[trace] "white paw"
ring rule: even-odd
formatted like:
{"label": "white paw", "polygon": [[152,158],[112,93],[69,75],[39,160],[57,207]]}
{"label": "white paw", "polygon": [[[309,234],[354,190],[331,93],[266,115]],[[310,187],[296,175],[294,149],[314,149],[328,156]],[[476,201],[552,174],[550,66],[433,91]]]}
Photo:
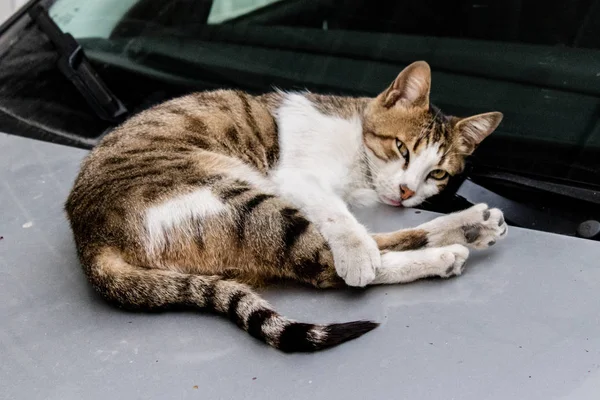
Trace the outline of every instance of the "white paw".
{"label": "white paw", "polygon": [[367,233],[357,233],[351,232],[341,236],[330,245],[333,254],[335,267],[338,275],[350,286],[363,287],[371,283],[375,278],[375,269],[379,268],[381,264],[381,255],[376,243]]}
{"label": "white paw", "polygon": [[469,255],[469,251],[467,247],[457,244],[435,249],[439,250],[441,263],[439,272],[439,276],[446,278],[453,276],[461,275],[464,269],[466,261]]}
{"label": "white paw", "polygon": [[425,225],[432,230],[432,234],[434,241],[437,245],[445,245],[455,243],[460,243],[473,248],[480,249],[490,247],[507,235],[508,227],[504,219],[502,211],[496,208],[489,208],[486,204],[480,203],[466,210],[438,218]]}
{"label": "white paw", "polygon": [[502,211],[496,208],[489,208],[486,204],[480,203],[460,213],[461,225],[460,229],[462,230],[467,246],[479,249],[490,247],[498,241],[506,237],[508,231],[508,227],[504,219]]}

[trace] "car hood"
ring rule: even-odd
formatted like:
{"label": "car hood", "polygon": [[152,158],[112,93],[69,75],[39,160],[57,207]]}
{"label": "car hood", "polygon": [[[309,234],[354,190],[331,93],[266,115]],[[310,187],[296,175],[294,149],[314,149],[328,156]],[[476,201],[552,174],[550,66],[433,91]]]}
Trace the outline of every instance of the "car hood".
{"label": "car hood", "polygon": [[[129,313],[109,307],[92,291],[80,269],[70,231],[62,207],[86,151],[0,134],[0,275],[0,358],[0,392],[9,398],[46,399],[169,398],[326,399],[550,399],[596,399],[600,390],[600,243],[511,227],[508,238],[489,250],[472,253],[465,272],[460,278],[427,280],[405,285],[373,287],[365,290],[320,291],[299,286],[285,286],[267,289],[263,295],[282,313],[294,319],[317,323],[369,319],[382,323],[378,329],[354,341],[321,353],[285,355],[248,336],[224,318],[195,312],[175,312],[160,314]],[[429,212],[380,206],[356,211],[357,217],[373,231],[387,231],[416,225],[436,216]]]}

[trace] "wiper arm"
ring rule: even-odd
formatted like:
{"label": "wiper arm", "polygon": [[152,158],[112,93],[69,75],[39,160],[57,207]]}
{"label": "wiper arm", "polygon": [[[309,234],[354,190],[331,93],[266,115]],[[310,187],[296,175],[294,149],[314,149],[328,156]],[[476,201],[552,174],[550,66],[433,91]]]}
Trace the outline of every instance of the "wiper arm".
{"label": "wiper arm", "polygon": [[39,5],[34,7],[29,11],[29,15],[39,28],[51,41],[59,54],[58,67],[65,77],[71,81],[83,96],[99,118],[111,122],[120,122],[128,111],[121,101],[112,93],[93,68],[86,57],[82,48],[72,35],[61,31],[57,24],[50,17],[44,7]]}
{"label": "wiper arm", "polygon": [[574,199],[587,201],[596,204],[600,204],[600,190],[589,189],[572,185],[551,182],[545,181],[505,172],[472,172],[471,175],[476,178],[485,178],[505,182],[517,184],[551,193],[569,197]]}

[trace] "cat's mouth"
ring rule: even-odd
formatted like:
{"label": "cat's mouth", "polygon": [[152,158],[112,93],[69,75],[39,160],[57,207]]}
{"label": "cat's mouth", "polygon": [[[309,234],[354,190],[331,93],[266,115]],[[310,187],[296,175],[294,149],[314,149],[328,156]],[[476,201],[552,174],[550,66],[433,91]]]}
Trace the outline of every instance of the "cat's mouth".
{"label": "cat's mouth", "polygon": [[386,204],[397,207],[401,207],[403,206],[401,202],[382,195],[380,195],[381,200]]}

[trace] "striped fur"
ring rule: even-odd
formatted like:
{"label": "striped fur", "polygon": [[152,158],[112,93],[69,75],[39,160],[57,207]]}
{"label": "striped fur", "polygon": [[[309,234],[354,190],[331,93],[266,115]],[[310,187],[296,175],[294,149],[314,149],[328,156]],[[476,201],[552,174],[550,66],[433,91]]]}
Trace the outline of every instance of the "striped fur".
{"label": "striped fur", "polygon": [[[420,229],[370,236],[345,209],[344,201],[386,201],[389,180],[399,171],[412,171],[406,160],[385,177],[382,171],[402,160],[394,140],[400,137],[417,157],[430,152],[451,175],[460,172],[464,158],[499,122],[497,115],[461,119],[445,116],[430,106],[423,93],[415,97],[412,79],[425,68],[421,63],[419,68],[409,67],[386,91],[376,98],[346,98],[305,93],[289,94],[277,92],[255,97],[239,91],[222,90],[193,94],[170,101],[136,115],[105,137],[84,161],[65,206],[81,262],[92,285],[105,299],[127,309],[154,310],[177,306],[192,307],[223,314],[253,336],[285,352],[320,350],[357,337],[378,326],[368,321],[321,325],[299,323],[281,316],[250,288],[278,280],[294,280],[321,288],[345,286],[355,279],[341,273],[340,264],[356,262],[345,249],[359,249],[366,243],[378,252],[416,250],[452,241],[467,243],[462,225],[439,224]],[[497,237],[496,230],[487,227],[498,220],[481,221],[482,210],[468,222],[487,235],[477,243]],[[308,204],[319,196],[319,189],[334,197],[313,207]],[[325,158],[339,175],[328,176],[319,163]],[[299,165],[317,166],[318,174],[309,176]],[[306,134],[292,132],[285,126],[292,120],[291,128],[306,125]],[[338,136],[356,128],[356,136]],[[330,134],[326,147],[318,141]],[[324,126],[332,127],[330,133],[319,133]],[[336,205],[331,214],[320,212]],[[311,133],[316,142],[306,142]],[[399,275],[387,271],[386,277]],[[308,193],[297,192],[307,187]]]}

